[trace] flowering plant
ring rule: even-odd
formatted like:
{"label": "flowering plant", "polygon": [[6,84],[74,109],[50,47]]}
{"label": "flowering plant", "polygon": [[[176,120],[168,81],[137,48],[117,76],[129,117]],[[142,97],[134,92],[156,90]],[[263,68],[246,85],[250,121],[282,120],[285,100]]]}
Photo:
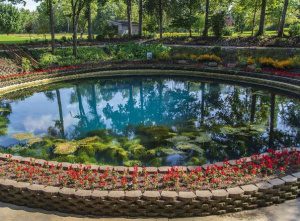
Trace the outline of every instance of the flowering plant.
{"label": "flowering plant", "polygon": [[65,187],[78,189],[99,190],[174,190],[194,190],[222,188],[252,183],[288,173],[296,171],[300,168],[300,153],[297,149],[291,150],[274,151],[270,149],[264,154],[259,155],[257,154],[250,157],[231,161],[225,161],[221,163],[209,165],[205,168],[199,166],[188,170],[185,170],[179,167],[172,167],[166,172],[148,172],[146,168],[140,168],[136,166],[132,168],[128,168],[122,171],[118,171],[108,167],[104,170],[103,167],[93,167],[86,165],[72,165],[67,168],[63,167],[61,163],[53,164],[46,162],[42,165],[33,160],[25,163],[12,159],[9,155],[4,159],[0,160],[0,178],[5,178],[25,182],[50,186]]}

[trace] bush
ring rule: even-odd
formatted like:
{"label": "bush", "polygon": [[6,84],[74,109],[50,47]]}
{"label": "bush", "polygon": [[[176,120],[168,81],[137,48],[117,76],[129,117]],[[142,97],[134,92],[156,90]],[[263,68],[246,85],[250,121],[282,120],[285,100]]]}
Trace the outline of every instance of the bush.
{"label": "bush", "polygon": [[223,36],[232,36],[233,34],[233,29],[229,28],[230,27],[225,27],[223,30]]}
{"label": "bush", "polygon": [[28,72],[32,70],[32,66],[30,60],[27,58],[23,57],[22,60],[22,68],[23,72]]}
{"label": "bush", "polygon": [[223,30],[225,26],[225,12],[223,11],[216,13],[213,15],[212,14],[211,21],[212,29],[214,33],[215,36],[217,37],[221,37],[223,33]]}
{"label": "bush", "polygon": [[42,55],[40,59],[40,64],[44,67],[50,66],[54,64],[58,64],[58,63],[61,58],[60,56],[54,55],[50,53],[46,53]]}
{"label": "bush", "polygon": [[198,58],[199,61],[211,61],[219,63],[223,60],[218,56],[214,54],[202,54],[204,55],[200,55]]}
{"label": "bush", "polygon": [[294,67],[296,65],[295,58],[291,58],[283,60],[275,60],[269,57],[261,57],[260,59],[259,57],[259,62],[262,66],[278,68],[279,69],[284,69]]}
{"label": "bush", "polygon": [[289,35],[293,37],[296,36],[300,36],[300,23],[295,23],[291,25],[290,24],[289,31]]}

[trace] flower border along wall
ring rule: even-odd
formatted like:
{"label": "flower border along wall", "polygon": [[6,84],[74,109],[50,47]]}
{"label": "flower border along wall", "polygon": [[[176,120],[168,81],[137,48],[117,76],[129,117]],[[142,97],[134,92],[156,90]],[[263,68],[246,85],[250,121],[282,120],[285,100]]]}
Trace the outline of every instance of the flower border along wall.
{"label": "flower border along wall", "polygon": [[286,200],[296,198],[300,189],[300,153],[298,149],[286,149],[278,151],[270,150],[266,153],[236,160],[221,162],[200,167],[144,167],[134,167],[86,166],[75,164],[53,162],[0,154],[0,200],[4,202],[56,211],[94,216],[173,217],[201,216],[233,212],[281,203]]}

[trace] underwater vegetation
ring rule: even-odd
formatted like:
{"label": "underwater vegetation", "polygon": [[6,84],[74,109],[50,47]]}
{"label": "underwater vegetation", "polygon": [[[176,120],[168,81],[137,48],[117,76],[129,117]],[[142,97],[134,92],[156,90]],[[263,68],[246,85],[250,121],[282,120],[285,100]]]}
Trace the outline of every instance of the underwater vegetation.
{"label": "underwater vegetation", "polygon": [[203,140],[203,134],[199,133],[199,136],[190,136],[179,135],[167,127],[161,126],[137,126],[135,130],[136,135],[133,139],[123,136],[113,134],[112,131],[103,129],[89,132],[86,138],[75,140],[68,140],[49,136],[37,137],[30,133],[23,133],[15,134],[13,137],[20,143],[9,148],[1,148],[2,152],[30,157],[40,158],[48,160],[55,160],[60,162],[65,161],[72,163],[92,163],[102,165],[119,165],[132,166],[137,165],[144,166],[148,165],[157,166],[164,165],[164,161],[169,157],[173,155],[179,156],[185,159],[188,165],[202,164],[206,162],[204,156],[204,151],[199,144],[208,142],[206,136]]}

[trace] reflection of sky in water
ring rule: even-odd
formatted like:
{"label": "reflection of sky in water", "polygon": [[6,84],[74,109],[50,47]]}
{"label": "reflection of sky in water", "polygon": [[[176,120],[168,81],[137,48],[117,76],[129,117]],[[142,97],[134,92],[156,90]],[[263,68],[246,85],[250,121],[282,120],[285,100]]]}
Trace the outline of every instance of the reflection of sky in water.
{"label": "reflection of sky in water", "polygon": [[[231,113],[238,119],[246,121],[250,119],[251,93],[251,89],[231,85],[205,84],[203,93],[201,82],[191,81],[190,85],[183,81],[179,80],[162,80],[161,84],[156,80],[144,80],[142,89],[143,97],[143,109],[142,106],[141,87],[138,83],[126,80],[108,81],[104,84],[100,80],[95,85],[95,90],[96,100],[93,100],[92,92],[93,88],[91,86],[95,81],[81,83],[77,88],[79,90],[85,115],[83,118],[80,114],[80,107],[76,91],[76,86],[60,89],[64,129],[67,138],[74,138],[79,137],[89,131],[103,128],[112,129],[117,133],[121,134],[128,125],[138,125],[144,123],[150,125],[167,125],[174,128],[181,119],[185,121],[194,120],[197,127],[201,126],[200,119],[202,118],[201,107],[202,97],[207,100],[204,101],[206,113],[203,121],[209,126],[211,122],[227,124],[224,122],[231,121],[224,116]],[[0,141],[2,145],[9,145],[13,144],[15,140],[11,138],[11,134],[26,132],[30,132],[36,135],[47,135],[49,127],[55,127],[55,122],[60,119],[56,95],[56,91],[52,90],[55,99],[51,100],[43,93],[37,93],[23,100],[16,101],[11,103],[12,112],[9,116],[8,135],[0,137]],[[299,137],[299,129],[286,124],[282,116],[287,115],[289,110],[282,105],[278,105],[275,128],[287,134]],[[231,101],[233,95],[237,90],[239,94],[235,99],[242,104],[247,108],[239,110],[239,106],[233,108]],[[266,99],[269,106],[269,94],[263,91],[263,96],[259,94],[256,105],[260,105],[262,99]],[[130,103],[130,87],[132,91],[133,103]],[[160,102],[159,87],[161,87],[162,99]],[[94,103],[98,116],[95,116],[93,108]],[[297,100],[290,100],[291,105]],[[208,100],[212,95],[214,100]],[[265,124],[269,122],[268,115]],[[217,107],[219,102],[222,107]],[[235,116],[234,109],[238,112]],[[267,136],[267,130],[263,137]],[[142,116],[141,111],[145,114]]]}

